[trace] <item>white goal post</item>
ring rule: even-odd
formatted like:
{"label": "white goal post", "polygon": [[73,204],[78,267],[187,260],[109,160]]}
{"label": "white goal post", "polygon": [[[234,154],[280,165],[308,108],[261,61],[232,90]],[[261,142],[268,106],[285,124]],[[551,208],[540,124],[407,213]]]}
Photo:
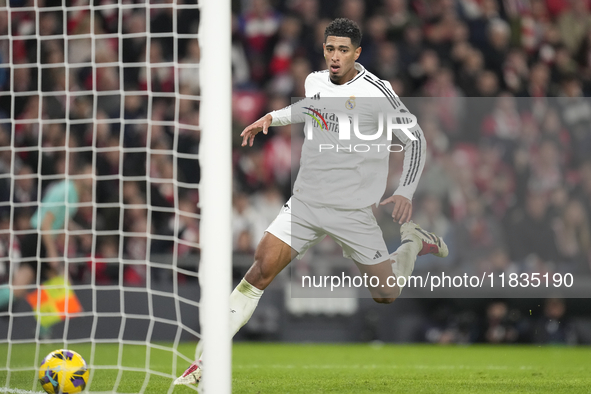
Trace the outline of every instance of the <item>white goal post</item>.
{"label": "white goal post", "polygon": [[[196,391],[209,394],[231,394],[231,344],[229,306],[232,281],[232,150],[231,0],[38,0],[13,2],[0,0],[0,214],[0,292],[10,293],[8,304],[0,306],[0,392],[39,393],[38,366],[49,349],[80,346],[91,371],[86,390],[91,393],[132,392],[142,394]],[[91,176],[93,183],[77,202],[64,201],[65,212],[71,208],[87,221],[47,232],[65,239],[59,260],[64,263],[60,281],[42,280],[41,263],[52,259],[42,256],[42,228],[28,225],[49,189]],[[37,237],[36,253],[24,258],[36,265],[39,273],[31,284],[14,286],[14,273],[24,261],[11,253],[28,234]],[[173,380],[192,362],[194,340],[200,339],[194,357],[205,355],[202,381],[199,387],[174,387]],[[45,302],[46,290],[55,290],[64,301],[63,309],[43,309],[58,303]],[[98,265],[115,266],[116,273],[106,281],[99,280]],[[28,180],[34,187],[29,199],[21,199],[15,191]],[[95,172],[79,174],[71,163],[93,163]],[[48,173],[42,168],[50,157],[57,171]],[[138,383],[132,389],[126,380],[133,375]],[[98,198],[100,189],[114,199]],[[28,290],[24,295],[15,295],[16,288]],[[75,249],[85,241],[84,254]],[[190,150],[182,143],[190,138]],[[133,84],[126,78],[133,73]]]}
{"label": "white goal post", "polygon": [[202,133],[199,153],[202,172],[200,195],[202,206],[201,229],[201,261],[199,275],[201,290],[200,316],[203,351],[206,357],[203,379],[199,390],[207,394],[231,394],[231,340],[229,328],[229,297],[231,290],[232,242],[231,240],[231,125],[231,4],[230,0],[206,0],[201,2],[200,40],[201,50],[200,74],[201,92],[200,122]]}

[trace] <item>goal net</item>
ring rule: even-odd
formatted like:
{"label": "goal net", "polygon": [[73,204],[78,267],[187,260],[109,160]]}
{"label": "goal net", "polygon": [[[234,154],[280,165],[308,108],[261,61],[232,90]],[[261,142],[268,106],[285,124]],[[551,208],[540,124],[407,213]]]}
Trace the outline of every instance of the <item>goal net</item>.
{"label": "goal net", "polygon": [[230,229],[230,115],[221,120],[220,114],[230,114],[230,2],[186,0],[131,1],[123,0],[0,0],[0,393],[43,392],[36,375],[42,358],[52,350],[66,347],[83,355],[91,372],[86,391],[93,393],[177,393],[198,391],[196,386],[175,387],[172,383],[196,358],[196,342],[209,355],[200,392],[230,393],[230,338],[227,325],[231,258]]}

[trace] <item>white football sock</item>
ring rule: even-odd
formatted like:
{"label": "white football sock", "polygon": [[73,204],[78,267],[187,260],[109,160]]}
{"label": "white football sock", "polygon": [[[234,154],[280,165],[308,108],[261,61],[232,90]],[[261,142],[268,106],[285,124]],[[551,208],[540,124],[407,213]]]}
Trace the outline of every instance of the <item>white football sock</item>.
{"label": "white football sock", "polygon": [[244,279],[242,280],[230,295],[230,312],[231,316],[230,323],[230,330],[233,337],[239,330],[244,325],[248,322],[257,306],[260,299],[264,291],[253,286]]}
{"label": "white football sock", "polygon": [[[392,261],[392,270],[397,279],[397,283],[405,285],[413,271],[416,259],[422,247],[421,242],[413,237],[411,236],[412,242],[404,242],[395,252],[390,255]],[[399,276],[405,278],[405,280],[398,280]],[[404,286],[399,288],[401,293]]]}
{"label": "white football sock", "polygon": [[[242,280],[233,291],[230,296],[230,331],[232,337],[238,332],[240,328],[248,322],[257,306],[259,300],[264,292],[264,291],[253,286],[244,279]],[[202,352],[202,342],[200,341],[197,347],[197,355],[201,355],[196,358],[202,364],[204,358]]]}

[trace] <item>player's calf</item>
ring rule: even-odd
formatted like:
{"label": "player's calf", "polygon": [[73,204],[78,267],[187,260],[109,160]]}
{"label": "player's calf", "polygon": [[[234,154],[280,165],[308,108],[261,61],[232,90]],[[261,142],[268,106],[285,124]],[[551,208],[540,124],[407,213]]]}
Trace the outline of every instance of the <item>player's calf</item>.
{"label": "player's calf", "polygon": [[392,266],[392,261],[389,259],[376,264],[362,264],[357,261],[355,263],[363,277],[373,278],[377,278],[378,282],[368,282],[367,287],[371,295],[375,302],[385,304],[390,304],[397,298],[400,292],[396,284],[396,282],[391,280],[393,275]]}
{"label": "player's calf", "polygon": [[291,261],[295,256],[295,251],[288,245],[272,234],[266,232],[256,249],[253,264],[245,276],[246,281],[258,289],[264,290],[272,281]]}

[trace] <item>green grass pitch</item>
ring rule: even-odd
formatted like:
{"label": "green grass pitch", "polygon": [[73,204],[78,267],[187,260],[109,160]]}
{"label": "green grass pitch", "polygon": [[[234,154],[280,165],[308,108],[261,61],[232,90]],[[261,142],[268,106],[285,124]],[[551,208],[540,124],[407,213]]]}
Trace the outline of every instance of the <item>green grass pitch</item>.
{"label": "green grass pitch", "polygon": [[[233,393],[278,394],[315,393],[511,393],[591,393],[591,347],[485,346],[378,345],[272,344],[238,343],[234,345],[233,366]],[[8,383],[6,370],[0,373],[0,393],[40,391],[40,387],[35,385],[33,370],[12,373]],[[34,361],[35,345],[19,345],[12,348],[11,368],[28,367],[39,363]],[[95,369],[90,391],[111,391],[117,376],[117,370]],[[132,367],[146,366],[145,348],[139,345],[125,345],[121,365]],[[124,372],[117,393],[138,393],[144,382],[144,372]],[[152,350],[149,366],[152,370],[171,375],[171,352]],[[99,344],[94,361],[97,365],[117,364],[118,345]],[[171,379],[152,374],[145,393],[167,393]],[[71,345],[72,349],[89,358],[90,345]],[[179,351],[188,356],[194,353],[195,343],[181,344]],[[0,345],[0,368],[6,368],[7,345]],[[40,350],[40,357],[60,346],[43,345]],[[196,393],[191,388],[176,387],[174,393]],[[182,373],[186,365],[180,358],[176,374]]]}

